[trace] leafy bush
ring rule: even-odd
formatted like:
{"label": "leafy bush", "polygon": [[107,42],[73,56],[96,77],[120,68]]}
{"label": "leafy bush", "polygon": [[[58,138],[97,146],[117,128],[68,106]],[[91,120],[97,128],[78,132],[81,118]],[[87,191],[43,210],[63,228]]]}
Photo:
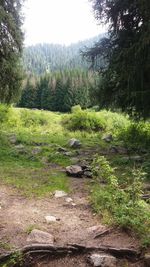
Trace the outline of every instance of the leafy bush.
{"label": "leafy bush", "polygon": [[98,114],[94,112],[82,111],[82,110],[71,114],[71,115],[65,117],[64,121],[63,119],[63,124],[65,125],[67,129],[75,131],[77,130],[84,131],[89,131],[87,132],[93,131],[97,132],[98,131],[105,129],[106,125],[105,121],[104,120],[101,116],[98,116]]}
{"label": "leafy bush", "polygon": [[82,110],[80,105],[75,105],[77,106],[73,106],[71,109],[71,113],[81,112],[80,111]]}
{"label": "leafy bush", "polygon": [[136,148],[141,148],[139,147],[146,148],[150,148],[150,123],[148,122],[143,122],[137,123],[133,122],[127,127],[121,131],[120,130],[119,136],[118,134],[119,139],[123,140],[126,145],[129,145]]}
{"label": "leafy bush", "polygon": [[104,216],[107,214],[107,222],[116,224],[124,228],[128,229],[133,230],[145,241],[150,244],[150,212],[148,204],[141,200],[142,188],[142,180],[145,174],[138,170],[133,170],[132,177],[126,179],[126,183],[121,185],[118,183],[118,179],[115,174],[115,170],[110,166],[107,160],[103,157],[96,156],[93,162],[92,167],[94,180],[94,184],[92,188],[91,197],[92,204],[94,209],[99,213]]}
{"label": "leafy bush", "polygon": [[2,104],[0,104],[0,123],[4,123],[8,121],[9,115],[9,106]]}
{"label": "leafy bush", "polygon": [[32,111],[27,110],[23,109],[25,110],[21,110],[21,117],[22,125],[26,127],[35,126],[42,126],[46,124],[47,124],[47,120],[43,115],[43,114],[39,112],[37,113],[36,111],[36,113]]}
{"label": "leafy bush", "polygon": [[122,113],[118,112],[112,112],[108,110],[103,110],[99,112],[98,111],[99,116],[101,116],[107,123],[106,131],[107,129],[107,131],[112,133],[112,134],[117,136],[119,132],[123,130],[130,125],[130,122],[129,117]]}

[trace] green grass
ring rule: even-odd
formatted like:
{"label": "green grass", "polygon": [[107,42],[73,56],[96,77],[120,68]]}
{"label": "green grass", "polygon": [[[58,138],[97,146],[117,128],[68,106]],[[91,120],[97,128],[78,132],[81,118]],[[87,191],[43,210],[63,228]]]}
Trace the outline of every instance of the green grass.
{"label": "green grass", "polygon": [[[107,153],[106,158],[109,160],[110,164],[115,170],[118,185],[117,198],[111,196],[110,188],[103,191],[99,184],[93,185],[92,189],[94,208],[97,212],[101,211],[107,222],[112,223],[112,218],[117,224],[122,226],[126,222],[127,225],[143,236],[144,230],[140,225],[145,214],[141,216],[145,207],[144,202],[139,202],[135,209],[128,204],[126,198],[127,194],[122,194],[122,190],[128,185],[133,183],[132,169],[136,169],[147,173],[144,177],[148,182],[150,178],[150,149],[150,121],[137,123],[132,121],[124,114],[104,110],[97,112],[90,110],[83,111],[78,107],[74,108],[71,114],[63,114],[46,111],[22,109],[9,107],[0,104],[0,121],[1,125],[0,134],[0,142],[1,146],[0,153],[0,184],[5,184],[17,189],[19,193],[31,197],[41,197],[50,196],[53,191],[58,190],[62,190],[67,191],[71,190],[69,184],[69,179],[63,170],[66,166],[71,164],[72,159],[57,150],[60,146],[66,148],[68,152],[72,152],[72,157],[76,157],[76,151],[68,146],[68,141],[72,138],[76,138],[80,140],[82,144],[81,150],[85,151],[89,148],[98,151],[99,154],[104,151],[109,151],[112,145],[122,146],[129,149],[131,155],[139,155],[143,158],[143,163],[124,159],[124,155]],[[10,135],[15,135],[17,139],[17,145],[21,144],[25,147],[23,151],[19,151],[14,144],[10,143]],[[113,135],[113,141],[109,144],[102,140],[102,136],[110,133]],[[124,198],[125,205],[117,206],[117,202],[113,202],[116,198],[119,202],[119,197]],[[113,214],[110,215],[109,209],[104,208],[105,203],[111,206]],[[37,147],[41,149],[36,155],[32,151]],[[139,214],[139,219],[136,218],[136,214]],[[130,204],[129,194],[128,192],[128,199]],[[112,204],[117,208],[113,209]]]}
{"label": "green grass", "polygon": [[60,190],[67,191],[69,190],[69,186],[68,179],[65,174],[59,172],[61,171],[57,171],[46,170],[41,168],[21,167],[23,166],[18,167],[16,166],[8,165],[7,167],[1,166],[0,167],[0,181],[5,184],[10,185],[19,190],[20,193],[25,195],[29,197],[33,196],[37,196],[39,197],[43,196],[50,195],[50,193],[58,189]]}
{"label": "green grass", "polygon": [[92,181],[91,200],[94,209],[102,218],[104,223],[106,223],[119,226],[127,230],[134,231],[141,240],[144,246],[150,245],[150,211],[149,204],[142,200],[141,201],[142,187],[142,180],[145,174],[140,170],[135,168],[131,171],[127,173],[121,180],[117,173],[115,169],[116,168],[112,168],[108,161],[103,157],[96,156],[93,162],[92,167],[94,180]]}

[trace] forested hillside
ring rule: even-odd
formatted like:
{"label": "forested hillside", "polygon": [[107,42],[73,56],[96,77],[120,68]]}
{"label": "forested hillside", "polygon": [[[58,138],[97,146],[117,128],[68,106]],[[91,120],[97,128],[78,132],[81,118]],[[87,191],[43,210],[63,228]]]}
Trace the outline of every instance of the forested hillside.
{"label": "forested hillside", "polygon": [[85,48],[89,48],[93,46],[93,44],[100,40],[104,35],[102,34],[100,35],[90,39],[73,44],[69,46],[65,46],[57,44],[38,44],[34,46],[26,47],[24,50],[23,59],[23,63],[24,67],[27,72],[28,73],[41,74],[52,71],[68,69],[81,68],[88,69],[89,67],[87,60],[83,60],[83,58],[81,54],[81,50],[84,50]]}
{"label": "forested hillside", "polygon": [[33,75],[29,75],[24,81],[23,85],[23,89],[21,98],[18,104],[19,107],[33,108],[49,110],[54,111],[66,112],[70,111],[72,106],[80,104],[81,108],[86,108],[91,106],[95,104],[95,97],[93,93],[96,89],[98,85],[99,78],[97,74],[93,72],[85,70],[77,69],[68,70],[46,73],[40,76]]}

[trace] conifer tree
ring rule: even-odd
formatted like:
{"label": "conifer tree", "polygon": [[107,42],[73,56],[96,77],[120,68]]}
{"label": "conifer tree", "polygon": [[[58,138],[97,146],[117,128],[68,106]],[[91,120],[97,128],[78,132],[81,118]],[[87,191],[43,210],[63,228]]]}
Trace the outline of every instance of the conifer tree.
{"label": "conifer tree", "polygon": [[19,60],[21,55],[22,49],[23,35],[21,29],[22,21],[21,14],[21,10],[22,0],[1,0],[0,3],[0,101],[3,102],[9,103],[17,97],[21,84],[22,75],[21,74],[21,68]]}
{"label": "conifer tree", "polygon": [[106,63],[104,69],[101,69],[101,65],[97,66],[99,71],[102,71],[103,77],[99,92],[102,106],[107,106],[112,104],[116,107],[120,107],[124,110],[127,110],[133,114],[134,111],[144,117],[150,116],[150,71],[150,1],[148,0],[92,0],[95,14],[97,20],[103,23],[108,23],[109,29],[108,35],[94,47],[85,54],[90,57],[96,65],[100,62],[99,60],[102,56]]}

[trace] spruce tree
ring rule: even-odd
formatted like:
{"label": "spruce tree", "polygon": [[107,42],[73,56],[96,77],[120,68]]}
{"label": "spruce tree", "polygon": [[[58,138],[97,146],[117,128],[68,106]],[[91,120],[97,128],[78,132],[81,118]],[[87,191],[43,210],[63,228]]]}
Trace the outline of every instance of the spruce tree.
{"label": "spruce tree", "polygon": [[103,23],[108,23],[109,29],[108,35],[94,47],[86,53],[91,58],[96,65],[100,62],[101,56],[105,61],[105,68],[101,68],[100,64],[97,66],[99,71],[102,71],[103,77],[99,92],[101,100],[101,104],[104,106],[112,105],[116,107],[119,107],[132,113],[135,112],[144,117],[150,116],[150,70],[150,1],[148,0],[92,0],[95,14],[97,20]]}
{"label": "spruce tree", "polygon": [[4,102],[9,103],[15,99],[18,95],[20,89],[22,76],[21,72],[20,59],[22,48],[23,36],[21,28],[22,22],[21,14],[21,10],[22,0],[0,0],[0,102]]}

